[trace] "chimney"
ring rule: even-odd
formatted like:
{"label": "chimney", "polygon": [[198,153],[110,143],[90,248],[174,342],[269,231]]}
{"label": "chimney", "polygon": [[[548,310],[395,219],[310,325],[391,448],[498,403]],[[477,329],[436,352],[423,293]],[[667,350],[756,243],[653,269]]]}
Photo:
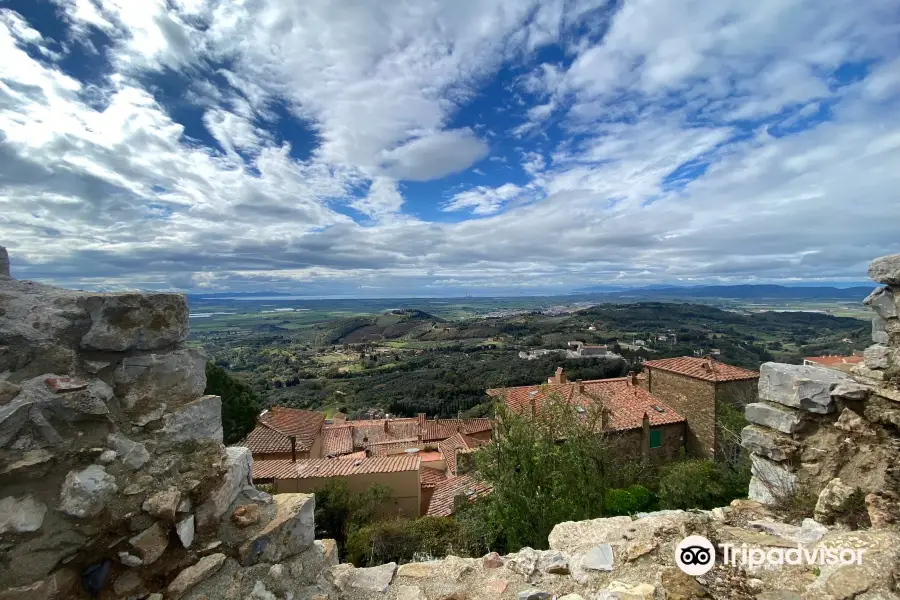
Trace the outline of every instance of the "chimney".
{"label": "chimney", "polygon": [[290,438],[291,444],[291,448],[292,462],[296,462],[296,436],[291,436]]}
{"label": "chimney", "polygon": [[531,411],[532,416],[535,416],[537,411],[536,410],[536,402],[535,395],[530,395],[530,399]]}
{"label": "chimney", "polygon": [[610,412],[605,407],[601,409],[600,418],[600,423],[601,431],[605,431],[609,428]]}
{"label": "chimney", "polygon": [[564,371],[563,367],[558,367],[552,379],[552,383],[559,384],[563,384],[567,383],[567,377]]}
{"label": "chimney", "polygon": [[417,417],[418,419],[418,434],[417,436],[420,443],[424,440],[426,425],[426,413],[418,413]]}
{"label": "chimney", "polygon": [[630,371],[627,373],[626,380],[626,384],[629,385],[634,385],[635,383],[635,375],[634,371]]}
{"label": "chimney", "polygon": [[577,379],[576,382],[576,387],[577,391],[580,395],[584,393],[584,387],[583,380],[581,379]]}
{"label": "chimney", "polygon": [[632,385],[637,387],[639,384],[639,373],[637,372],[630,372],[629,374],[631,383]]}
{"label": "chimney", "polygon": [[389,432],[389,420],[386,418],[385,418],[383,426],[384,432]]}
{"label": "chimney", "polygon": [[649,416],[645,411],[642,421],[642,435],[641,433],[642,441],[642,454],[645,458],[649,458],[650,442],[650,421]]}

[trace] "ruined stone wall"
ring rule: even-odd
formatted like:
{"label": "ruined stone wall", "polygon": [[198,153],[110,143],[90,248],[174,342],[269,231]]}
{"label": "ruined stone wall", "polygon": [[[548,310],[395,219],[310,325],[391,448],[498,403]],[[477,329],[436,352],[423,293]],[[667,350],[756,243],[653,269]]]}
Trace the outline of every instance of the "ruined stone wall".
{"label": "ruined stone wall", "polygon": [[[254,489],[250,479],[252,459],[247,448],[225,448],[222,443],[221,399],[205,395],[205,358],[202,352],[183,344],[188,332],[188,311],[185,296],[173,294],[103,294],[65,290],[9,277],[7,253],[0,247],[0,418],[0,595],[1,599],[86,598],[90,592],[101,598],[139,598],[168,589],[168,598],[178,598],[185,583],[235,562],[250,565],[314,551],[312,521],[313,497],[302,494],[285,495],[276,501]],[[227,520],[238,504],[251,514],[238,528]]]}
{"label": "ruined stone wall", "polygon": [[748,405],[745,414],[750,424],[742,433],[743,445],[752,451],[753,473],[749,494],[752,499],[777,504],[799,494],[818,495],[817,514],[824,519],[835,518],[827,512],[836,511],[857,488],[863,492],[871,521],[882,526],[895,525],[900,517],[900,470],[897,458],[900,454],[900,383],[897,377],[900,355],[900,254],[874,260],[869,271],[871,278],[885,286],[877,289],[865,301],[876,313],[873,322],[873,345],[866,350],[864,364],[855,367],[850,375],[822,367],[767,363],[762,366],[759,387],[759,402]]}

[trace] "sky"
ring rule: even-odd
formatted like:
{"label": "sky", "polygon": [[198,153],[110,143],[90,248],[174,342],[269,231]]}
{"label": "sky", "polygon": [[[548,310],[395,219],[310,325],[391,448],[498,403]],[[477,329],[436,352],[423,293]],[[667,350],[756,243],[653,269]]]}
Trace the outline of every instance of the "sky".
{"label": "sky", "polygon": [[14,277],[88,289],[167,289],[197,292],[281,291],[305,295],[381,296],[552,293],[599,285],[780,283],[862,281],[871,258],[900,251],[900,11],[896,0],[544,0],[391,0],[6,0],[0,3],[0,243],[9,249]]}

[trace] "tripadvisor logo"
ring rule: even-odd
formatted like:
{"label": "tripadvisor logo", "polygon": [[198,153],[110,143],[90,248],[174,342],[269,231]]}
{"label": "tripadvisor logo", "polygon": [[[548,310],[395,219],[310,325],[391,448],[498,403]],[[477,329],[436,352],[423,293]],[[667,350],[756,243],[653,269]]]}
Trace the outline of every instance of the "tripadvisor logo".
{"label": "tripadvisor logo", "polygon": [[[773,547],[769,548],[752,547],[745,544],[738,546],[731,544],[718,544],[721,551],[723,564],[734,566],[758,567],[764,565],[778,566],[785,565],[833,566],[844,565],[861,565],[865,550],[849,548],[829,548],[820,544],[814,547],[804,547],[798,544],[796,548]],[[715,546],[705,537],[696,535],[684,538],[675,549],[675,562],[682,571],[691,576],[700,576],[711,570],[715,564],[716,552]]]}

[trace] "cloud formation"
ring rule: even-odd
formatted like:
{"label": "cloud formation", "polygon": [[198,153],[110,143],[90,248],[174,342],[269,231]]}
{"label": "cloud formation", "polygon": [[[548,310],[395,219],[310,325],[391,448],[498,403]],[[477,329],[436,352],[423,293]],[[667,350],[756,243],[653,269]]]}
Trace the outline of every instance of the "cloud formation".
{"label": "cloud formation", "polygon": [[278,289],[313,294],[406,295],[487,291],[559,291],[605,283],[861,280],[871,257],[900,250],[900,170],[900,17],[892,0],[719,2],[715,0],[626,0],[622,2],[486,0],[369,2],[257,0],[237,3],[214,0],[55,0],[52,9],[20,1],[0,10],[0,243],[10,248],[15,276],[83,287],[213,290]]}

